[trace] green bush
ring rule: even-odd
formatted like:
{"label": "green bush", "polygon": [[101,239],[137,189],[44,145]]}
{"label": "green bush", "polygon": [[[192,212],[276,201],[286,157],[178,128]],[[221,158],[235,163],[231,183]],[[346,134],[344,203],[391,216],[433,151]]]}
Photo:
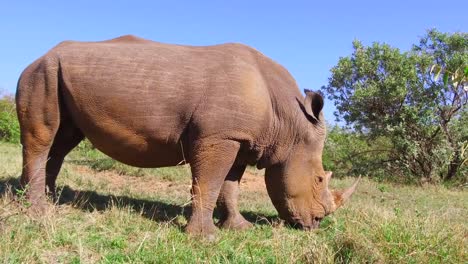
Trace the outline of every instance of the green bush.
{"label": "green bush", "polygon": [[11,96],[3,96],[0,100],[0,140],[9,142],[18,143],[20,140],[20,130],[15,108],[14,98]]}
{"label": "green bush", "polygon": [[[375,159],[371,160],[376,165],[368,171],[385,169],[389,175],[406,178],[410,181],[419,180],[423,182],[431,182],[468,181],[465,173],[468,160],[466,154],[468,139],[466,127],[466,118],[468,111],[468,96],[466,84],[462,78],[468,78],[468,33],[443,33],[431,29],[410,51],[404,52],[385,43],[374,43],[368,47],[358,40],[353,42],[353,54],[340,58],[337,65],[330,70],[332,74],[327,85],[322,87],[322,91],[333,101],[337,110],[334,115],[357,135],[342,135],[350,140],[357,140],[360,150],[356,153],[356,147],[345,140],[341,143],[350,147],[343,150],[350,155],[349,159],[360,161],[363,156],[361,154],[371,150],[375,155]],[[388,141],[385,148],[377,148],[381,139]],[[360,143],[363,138],[370,148]],[[442,73],[443,79],[437,78]],[[363,168],[369,168],[365,163]]]}
{"label": "green bush", "polygon": [[333,172],[334,177],[358,176],[361,175],[381,179],[390,177],[386,170],[390,148],[388,139],[382,137],[373,139],[366,136],[336,125],[328,129],[327,138],[323,154],[323,161],[325,169]]}

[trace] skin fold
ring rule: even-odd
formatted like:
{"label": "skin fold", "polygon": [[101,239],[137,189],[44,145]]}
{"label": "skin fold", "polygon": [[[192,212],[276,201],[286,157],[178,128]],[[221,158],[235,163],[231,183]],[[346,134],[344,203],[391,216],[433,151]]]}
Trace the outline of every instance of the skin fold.
{"label": "skin fold", "polygon": [[305,229],[317,228],[321,219],[335,210],[347,200],[357,185],[347,190],[334,192],[327,189],[331,174],[324,171],[321,158],[326,132],[322,111],[323,100],[320,94],[307,90],[305,99],[292,77],[286,69],[254,49],[241,44],[228,44],[200,47],[164,44],[131,36],[123,36],[112,40],[97,42],[62,42],[25,69],[18,83],[16,101],[23,148],[23,169],[21,182],[27,189],[27,196],[34,210],[40,211],[46,203],[45,189],[54,194],[55,182],[64,158],[82,139],[87,138],[102,152],[123,163],[139,167],[154,167],[175,166],[184,162],[190,163],[193,181],[192,192],[192,215],[186,229],[191,234],[213,234],[216,229],[212,219],[213,209],[218,206],[221,213],[220,228],[245,229],[251,226],[238,211],[239,182],[247,165],[255,165],[259,168],[266,168],[265,181],[269,195],[281,217],[292,224]]}

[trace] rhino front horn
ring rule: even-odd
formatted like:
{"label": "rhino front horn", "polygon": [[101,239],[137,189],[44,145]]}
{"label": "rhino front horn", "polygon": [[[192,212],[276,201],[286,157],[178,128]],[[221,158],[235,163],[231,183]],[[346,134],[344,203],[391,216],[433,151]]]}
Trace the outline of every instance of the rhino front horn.
{"label": "rhino front horn", "polygon": [[346,202],[347,202],[352,195],[356,189],[361,177],[359,177],[354,183],[352,186],[347,189],[343,190],[335,191],[332,192],[334,198],[334,202],[333,211],[334,211],[340,207]]}

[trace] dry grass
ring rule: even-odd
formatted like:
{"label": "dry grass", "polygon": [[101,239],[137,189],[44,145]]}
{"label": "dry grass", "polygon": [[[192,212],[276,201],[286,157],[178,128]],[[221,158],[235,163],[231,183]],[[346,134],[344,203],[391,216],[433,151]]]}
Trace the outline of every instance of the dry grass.
{"label": "dry grass", "polygon": [[[332,216],[326,218],[320,229],[313,232],[304,232],[284,227],[278,219],[266,193],[262,177],[258,172],[250,171],[246,174],[242,183],[241,207],[244,215],[256,223],[254,229],[244,232],[220,231],[216,241],[210,242],[188,237],[183,231],[189,204],[190,177],[187,168],[163,171],[164,177],[158,177],[159,170],[140,171],[137,176],[126,175],[131,171],[122,165],[117,173],[113,168],[97,171],[84,162],[75,162],[80,156],[77,152],[67,161],[59,178],[62,194],[59,203],[48,212],[40,217],[29,216],[26,212],[27,205],[19,193],[13,203],[13,191],[8,186],[17,184],[21,166],[20,147],[0,142],[0,262],[9,263],[161,263],[217,263],[221,262],[244,263],[467,263],[468,211],[468,194],[466,190],[447,189],[441,186],[431,186],[421,187],[384,184],[364,179],[352,201]],[[352,179],[333,181],[337,188],[351,183]]]}

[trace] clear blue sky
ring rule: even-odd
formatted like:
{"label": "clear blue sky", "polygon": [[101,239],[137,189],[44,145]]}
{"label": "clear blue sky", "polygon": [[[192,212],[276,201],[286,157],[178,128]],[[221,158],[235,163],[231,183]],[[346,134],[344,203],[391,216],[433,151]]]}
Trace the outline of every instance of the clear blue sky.
{"label": "clear blue sky", "polygon": [[[9,1],[0,1],[0,90],[12,93],[16,90],[16,82],[19,75],[26,66],[59,42],[65,40],[103,40],[126,34],[133,34],[146,38],[162,42],[197,45],[206,45],[227,42],[240,42],[253,46],[286,67],[296,79],[301,88],[318,89],[327,83],[330,68],[336,64],[339,58],[350,54],[353,40],[358,39],[367,44],[377,41],[387,43],[406,51],[430,28],[436,28],[442,32],[468,31],[468,0],[411,1],[413,0],[375,1],[272,1],[239,0],[235,1],[122,1],[118,0],[70,1],[23,1],[19,0]],[[333,121],[333,104],[327,101],[325,112],[328,120]]]}

